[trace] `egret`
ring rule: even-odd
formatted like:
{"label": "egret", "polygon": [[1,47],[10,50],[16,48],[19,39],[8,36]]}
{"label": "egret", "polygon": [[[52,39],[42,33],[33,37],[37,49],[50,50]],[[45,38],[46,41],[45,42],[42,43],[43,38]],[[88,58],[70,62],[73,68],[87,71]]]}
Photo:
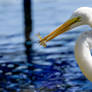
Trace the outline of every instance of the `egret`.
{"label": "egret", "polygon": [[[75,57],[78,64],[80,68],[80,70],[81,70],[88,80],[92,81],[92,58],[91,54],[92,44],[92,31],[87,31],[85,32],[84,32],[81,34],[76,42],[75,47],[75,52],[74,50],[75,54]],[[92,27],[92,8],[88,7],[81,7],[76,10],[74,12],[70,18],[70,19],[60,26],[55,30],[43,38],[42,39],[40,35],[39,34],[40,41],[39,41],[41,45],[45,46],[44,47],[46,46],[46,42],[47,42],[51,40],[60,34],[61,34],[69,30],[79,26],[82,25],[90,25],[88,26]]]}

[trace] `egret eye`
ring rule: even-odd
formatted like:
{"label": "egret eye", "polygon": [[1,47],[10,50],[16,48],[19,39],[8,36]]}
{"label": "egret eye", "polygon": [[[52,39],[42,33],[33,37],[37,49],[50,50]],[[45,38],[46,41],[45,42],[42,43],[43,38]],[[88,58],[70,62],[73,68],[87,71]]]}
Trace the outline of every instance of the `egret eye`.
{"label": "egret eye", "polygon": [[82,21],[81,20],[81,16],[78,17],[78,22]]}

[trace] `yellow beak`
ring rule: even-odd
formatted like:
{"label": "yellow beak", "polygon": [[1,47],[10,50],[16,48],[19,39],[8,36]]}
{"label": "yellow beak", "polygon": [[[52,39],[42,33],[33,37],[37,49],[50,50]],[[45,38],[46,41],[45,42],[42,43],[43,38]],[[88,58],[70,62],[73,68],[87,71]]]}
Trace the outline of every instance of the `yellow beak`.
{"label": "yellow beak", "polygon": [[37,36],[40,38],[40,45],[44,45],[42,46],[46,47],[46,42],[50,41],[51,40],[57,36],[69,30],[72,24],[74,24],[79,21],[80,21],[80,17],[77,17],[73,18],[67,21],[56,29],[52,32],[46,36],[42,39],[40,35]]}

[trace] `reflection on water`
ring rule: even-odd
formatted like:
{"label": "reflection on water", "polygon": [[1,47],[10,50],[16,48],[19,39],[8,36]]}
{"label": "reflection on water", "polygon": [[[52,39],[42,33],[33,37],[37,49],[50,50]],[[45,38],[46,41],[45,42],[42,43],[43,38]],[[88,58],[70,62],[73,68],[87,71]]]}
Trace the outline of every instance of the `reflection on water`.
{"label": "reflection on water", "polygon": [[[32,5],[33,3],[33,9],[32,7],[33,13],[33,23],[34,25],[32,37],[33,41],[29,42],[31,41],[25,40],[28,42],[25,42],[24,38],[24,28],[25,30],[23,23],[23,8],[22,4],[23,4],[22,0],[17,1],[15,0],[1,0],[0,3],[0,92],[22,92],[24,91],[35,92],[34,89],[38,92],[91,92],[92,90],[91,83],[87,80],[81,72],[75,60],[74,55],[74,47],[75,41],[79,34],[80,34],[81,30],[87,31],[89,28],[85,26],[81,28],[68,32],[60,36],[48,43],[48,45],[46,48],[40,47],[37,41],[39,39],[34,35],[40,32],[42,36],[44,36],[51,32],[51,31],[61,24],[71,15],[72,11],[78,7],[83,6],[90,6],[90,0],[88,0],[81,4],[80,3],[81,0],[74,1],[60,0],[43,0],[33,0]],[[28,33],[25,37],[28,37]]]}

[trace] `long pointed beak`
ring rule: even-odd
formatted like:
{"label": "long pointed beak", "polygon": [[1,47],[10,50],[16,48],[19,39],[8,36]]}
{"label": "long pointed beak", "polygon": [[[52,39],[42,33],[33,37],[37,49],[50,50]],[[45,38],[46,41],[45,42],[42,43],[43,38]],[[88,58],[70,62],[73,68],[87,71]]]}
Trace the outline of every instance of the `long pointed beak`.
{"label": "long pointed beak", "polygon": [[45,48],[46,46],[46,42],[47,42],[53,39],[57,36],[69,30],[70,28],[71,30],[71,25],[75,24],[76,22],[80,21],[80,17],[77,17],[73,18],[67,21],[56,29],[52,32],[43,38],[42,39],[40,35],[37,36],[40,38],[40,42],[39,40],[41,46],[42,44]]}

